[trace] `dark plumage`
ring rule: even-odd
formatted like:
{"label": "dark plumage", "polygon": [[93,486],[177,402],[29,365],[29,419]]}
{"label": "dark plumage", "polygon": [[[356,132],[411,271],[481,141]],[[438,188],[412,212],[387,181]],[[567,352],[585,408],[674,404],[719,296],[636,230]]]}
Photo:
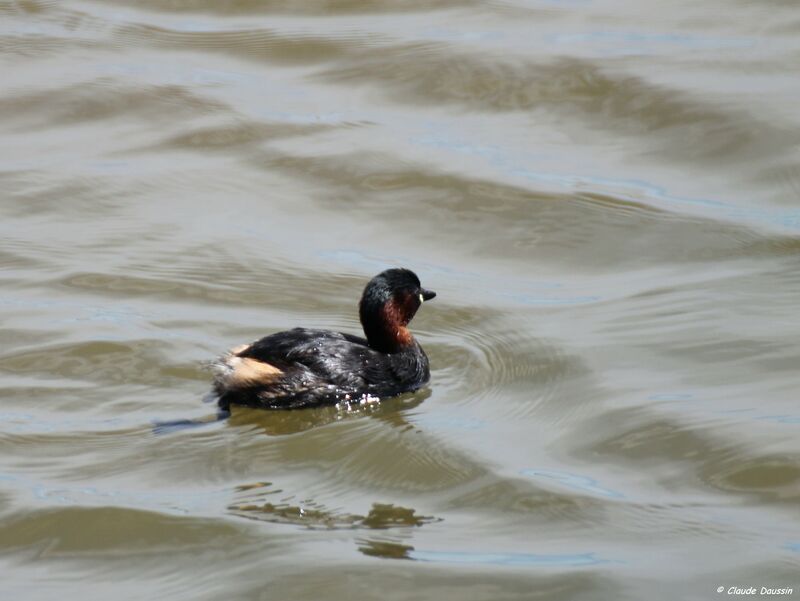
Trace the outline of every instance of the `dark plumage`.
{"label": "dark plumage", "polygon": [[216,363],[214,387],[221,408],[226,409],[232,404],[281,409],[309,407],[346,401],[359,401],[369,398],[383,398],[418,389],[429,381],[429,365],[427,356],[406,327],[422,303],[435,297],[435,292],[423,289],[416,275],[408,269],[389,269],[375,276],[365,287],[359,306],[359,314],[366,338],[332,331],[298,328],[269,335],[251,344],[233,349]]}

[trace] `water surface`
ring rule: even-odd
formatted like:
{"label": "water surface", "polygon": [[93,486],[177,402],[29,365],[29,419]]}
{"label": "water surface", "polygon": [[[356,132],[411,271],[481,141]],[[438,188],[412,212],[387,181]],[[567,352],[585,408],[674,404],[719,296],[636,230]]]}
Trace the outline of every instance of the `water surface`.
{"label": "water surface", "polygon": [[[14,599],[241,599],[713,599],[720,585],[800,588],[800,415],[797,402],[800,257],[800,18],[791,2],[469,1],[80,0],[0,2],[0,312],[0,592]],[[231,346],[295,325],[359,332],[355,302],[368,278],[397,264],[413,268],[438,295],[412,323],[433,364],[430,388],[369,407],[286,412],[235,411],[230,419],[192,428],[162,428],[160,422],[213,418],[204,363]]]}

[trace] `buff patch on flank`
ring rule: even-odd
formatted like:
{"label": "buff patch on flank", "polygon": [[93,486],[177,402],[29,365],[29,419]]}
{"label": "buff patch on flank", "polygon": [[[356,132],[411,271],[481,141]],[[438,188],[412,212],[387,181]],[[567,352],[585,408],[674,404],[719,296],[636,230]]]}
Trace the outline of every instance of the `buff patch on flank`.
{"label": "buff patch on flank", "polygon": [[227,365],[230,370],[225,377],[225,385],[230,388],[236,388],[267,384],[275,381],[285,372],[271,364],[250,358],[244,358],[236,356],[232,356],[226,361]]}

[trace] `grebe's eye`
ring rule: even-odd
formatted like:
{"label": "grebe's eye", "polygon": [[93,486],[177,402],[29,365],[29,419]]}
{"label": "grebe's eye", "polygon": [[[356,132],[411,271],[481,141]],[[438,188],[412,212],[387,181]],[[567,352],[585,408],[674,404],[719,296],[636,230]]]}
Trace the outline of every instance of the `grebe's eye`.
{"label": "grebe's eye", "polygon": [[419,296],[420,303],[422,303],[424,302],[424,298],[422,293],[420,293]]}

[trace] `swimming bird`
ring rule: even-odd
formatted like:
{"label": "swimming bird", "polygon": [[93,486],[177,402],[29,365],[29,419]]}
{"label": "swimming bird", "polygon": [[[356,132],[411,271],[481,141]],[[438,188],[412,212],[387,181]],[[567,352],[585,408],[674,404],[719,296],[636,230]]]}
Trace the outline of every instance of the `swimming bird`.
{"label": "swimming bird", "polygon": [[422,287],[419,278],[409,269],[395,268],[383,271],[368,282],[359,301],[359,316],[366,337],[319,329],[297,328],[268,335],[252,343],[234,348],[214,362],[214,389],[221,409],[229,410],[231,404],[270,409],[294,409],[346,402],[367,402],[416,390],[425,385],[430,377],[428,357],[407,327],[423,302],[434,298],[436,293]]}

